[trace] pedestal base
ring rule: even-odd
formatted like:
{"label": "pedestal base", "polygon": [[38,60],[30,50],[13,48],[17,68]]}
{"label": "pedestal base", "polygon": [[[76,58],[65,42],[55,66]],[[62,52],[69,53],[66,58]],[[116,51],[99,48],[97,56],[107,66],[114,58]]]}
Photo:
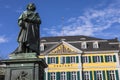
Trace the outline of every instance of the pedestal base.
{"label": "pedestal base", "polygon": [[44,68],[48,67],[47,66],[47,65],[43,59],[36,58],[33,58],[29,59],[10,59],[1,61],[1,62],[6,64],[5,79],[6,80],[45,80],[43,79],[44,77]]}

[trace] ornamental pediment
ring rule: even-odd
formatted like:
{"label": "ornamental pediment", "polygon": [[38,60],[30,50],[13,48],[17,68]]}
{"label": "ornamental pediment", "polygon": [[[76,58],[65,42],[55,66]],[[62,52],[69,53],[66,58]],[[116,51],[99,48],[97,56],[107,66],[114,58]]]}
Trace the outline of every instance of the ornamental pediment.
{"label": "ornamental pediment", "polygon": [[76,48],[70,44],[66,42],[63,41],[63,42],[59,44],[48,53],[51,54],[65,54],[78,53],[82,53],[82,51]]}

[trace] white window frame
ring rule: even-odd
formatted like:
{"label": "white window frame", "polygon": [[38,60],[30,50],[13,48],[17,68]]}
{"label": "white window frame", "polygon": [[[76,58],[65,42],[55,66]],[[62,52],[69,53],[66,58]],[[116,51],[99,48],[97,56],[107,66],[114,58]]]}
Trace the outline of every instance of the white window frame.
{"label": "white window frame", "polygon": [[89,56],[82,56],[82,59],[83,63],[89,63]]}
{"label": "white window frame", "polygon": [[107,61],[109,62],[113,62],[113,55],[107,55]]}
{"label": "white window frame", "polygon": [[60,60],[61,64],[67,63],[66,62],[66,57],[62,56],[61,57],[61,62]]}
{"label": "white window frame", "polygon": [[70,63],[76,63],[76,56],[71,56],[70,59]]}
{"label": "white window frame", "polygon": [[71,71],[71,80],[77,80],[77,72],[73,71],[72,73]]}
{"label": "white window frame", "polygon": [[81,45],[81,46],[82,49],[86,49],[87,47],[87,43],[86,42],[82,42]]}
{"label": "white window frame", "polygon": [[67,80],[66,73],[67,72],[61,72],[60,75],[60,80]]}
{"label": "white window frame", "polygon": [[97,80],[103,80],[103,78],[102,71],[96,71],[96,76]]}
{"label": "white window frame", "polygon": [[[112,70],[110,71],[109,72],[109,77],[111,80],[116,80],[115,72],[116,71]],[[113,79],[111,79],[111,78],[112,78]]]}
{"label": "white window frame", "polygon": [[90,71],[84,71],[83,74],[84,74],[83,77],[84,75],[84,80],[90,80]]}
{"label": "white window frame", "polygon": [[101,56],[95,56],[96,60],[95,58],[96,61],[94,62],[101,62]]}
{"label": "white window frame", "polygon": [[93,48],[99,48],[98,43],[97,41],[93,43]]}
{"label": "white window frame", "polygon": [[50,80],[56,80],[56,73],[55,72],[51,72],[50,75]]}
{"label": "white window frame", "polygon": [[50,64],[56,64],[56,57],[50,57]]}

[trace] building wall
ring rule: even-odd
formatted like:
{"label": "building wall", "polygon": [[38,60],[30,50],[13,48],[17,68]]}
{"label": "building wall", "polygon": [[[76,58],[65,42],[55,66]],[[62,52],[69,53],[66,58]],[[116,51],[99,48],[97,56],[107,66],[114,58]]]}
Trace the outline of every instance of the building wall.
{"label": "building wall", "polygon": [[[45,71],[45,80],[85,80],[85,75],[88,75],[89,80],[98,80],[97,77],[97,76],[103,80],[111,80],[110,78],[111,74],[113,76],[113,80],[119,80],[119,71],[118,71],[119,69],[117,65],[118,65],[117,63],[118,61],[117,56],[118,58],[117,54],[119,53],[83,53],[81,54],[74,53],[70,54],[51,54],[43,56],[41,54],[40,58],[44,58],[47,64],[48,64],[48,68]],[[64,79],[61,79],[62,75],[65,75],[65,79],[63,76]],[[63,59],[64,56],[64,61]],[[53,58],[53,63],[52,61]],[[53,77],[50,76],[52,75]],[[108,57],[109,56],[111,57]]]}

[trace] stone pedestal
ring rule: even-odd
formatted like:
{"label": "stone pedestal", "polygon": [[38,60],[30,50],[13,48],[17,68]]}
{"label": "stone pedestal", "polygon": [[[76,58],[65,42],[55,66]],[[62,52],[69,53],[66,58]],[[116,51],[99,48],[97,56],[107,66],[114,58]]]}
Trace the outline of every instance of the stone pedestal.
{"label": "stone pedestal", "polygon": [[47,65],[43,59],[37,58],[32,58],[34,57],[30,58],[30,57],[25,58],[21,57],[21,53],[20,55],[17,55],[17,60],[16,58],[13,54],[11,57],[11,59],[6,60],[2,60],[1,62],[6,64],[5,75],[5,80],[44,80],[44,68],[48,67],[47,66]]}

